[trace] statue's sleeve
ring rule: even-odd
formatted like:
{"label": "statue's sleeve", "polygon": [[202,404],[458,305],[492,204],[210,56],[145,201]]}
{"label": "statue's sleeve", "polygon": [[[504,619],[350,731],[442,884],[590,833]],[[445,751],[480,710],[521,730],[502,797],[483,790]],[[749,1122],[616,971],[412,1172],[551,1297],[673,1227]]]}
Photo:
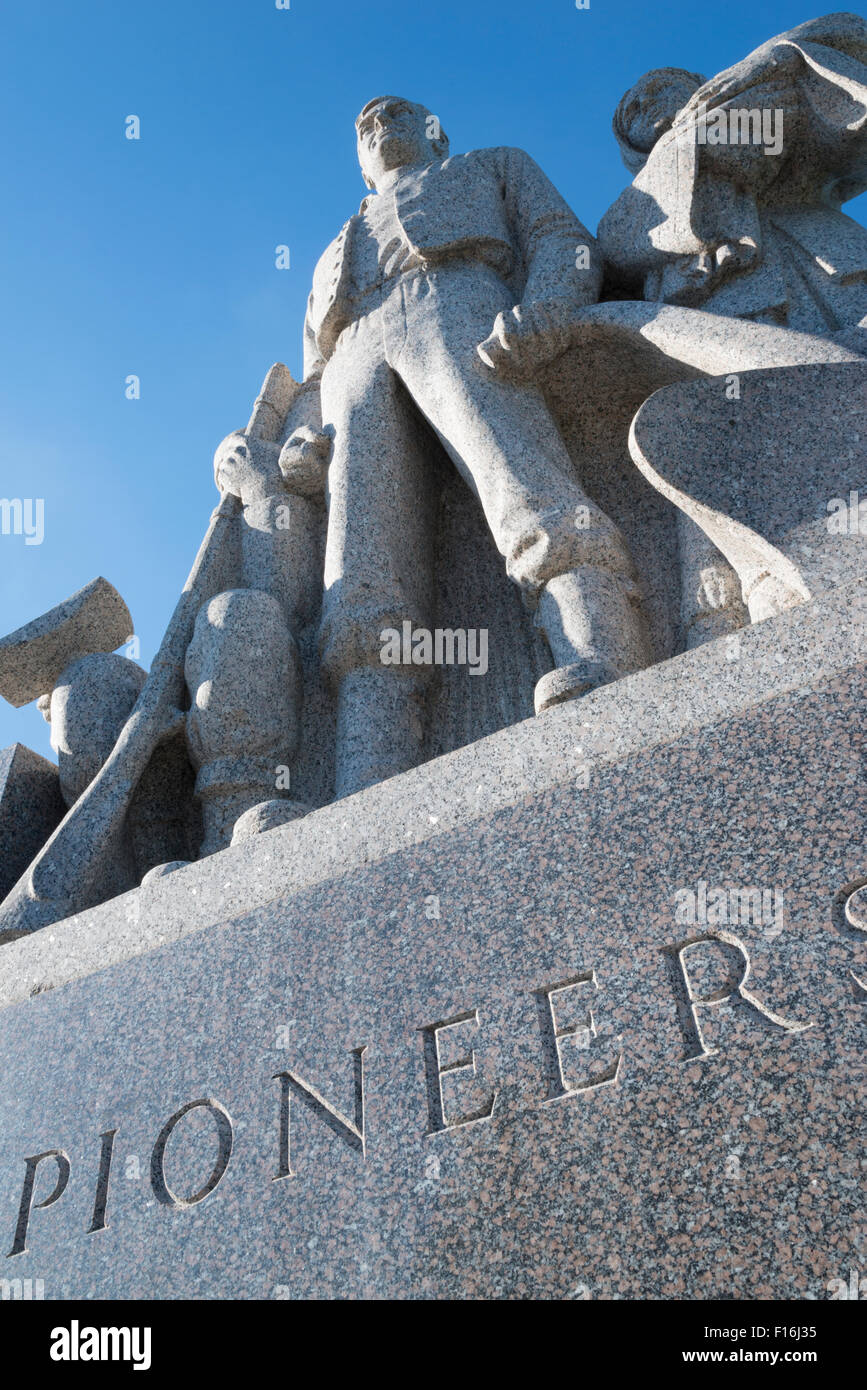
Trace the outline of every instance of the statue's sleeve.
{"label": "statue's sleeve", "polygon": [[615,273],[613,280],[622,288],[632,288],[641,296],[638,282],[647,273],[658,258],[650,238],[651,229],[661,221],[662,214],[659,202],[634,184],[627,187],[601,219],[597,233],[598,243],[606,262]]}
{"label": "statue's sleeve", "polygon": [[[719,112],[754,110],[777,112],[782,125],[782,153],[766,155],[762,144],[722,142],[702,144],[698,167],[701,173],[720,175],[749,186],[759,198],[779,179],[786,181],[791,160],[796,160],[798,181],[803,187],[811,169],[817,199],[826,200],[829,173],[843,189],[839,201],[852,197],[867,185],[867,22],[854,14],[835,14],[807,23],[774,38],[709,84],[711,88],[725,77],[731,82],[721,102],[706,105],[707,122],[712,123]],[[683,122],[683,112],[672,129],[675,133]],[[692,102],[703,97],[699,90]]]}
{"label": "statue's sleeve", "polygon": [[819,44],[834,48],[863,64],[867,64],[867,22],[860,16],[853,13],[837,12],[804,23],[781,35],[771,43],[790,42],[797,44]]}
{"label": "statue's sleeve", "polygon": [[[842,14],[812,23],[826,28],[818,31],[815,38],[800,37],[802,31],[813,29],[810,23],[781,40],[782,47],[788,41],[800,60],[796,85],[800,109],[800,137],[808,149],[814,151],[816,197],[830,197],[839,204],[867,189],[867,22],[854,15]],[[837,176],[829,188],[828,173]]]}
{"label": "statue's sleeve", "polygon": [[526,271],[526,281],[521,301],[526,304],[565,298],[578,307],[598,301],[602,278],[602,259],[596,242],[537,164],[523,150],[507,149],[499,152],[507,215],[516,238]]}
{"label": "statue's sleeve", "polygon": [[315,332],[313,326],[313,292],[311,291],[308,301],[303,333],[303,353],[304,381],[321,377],[325,364],[325,360],[318,346]]}

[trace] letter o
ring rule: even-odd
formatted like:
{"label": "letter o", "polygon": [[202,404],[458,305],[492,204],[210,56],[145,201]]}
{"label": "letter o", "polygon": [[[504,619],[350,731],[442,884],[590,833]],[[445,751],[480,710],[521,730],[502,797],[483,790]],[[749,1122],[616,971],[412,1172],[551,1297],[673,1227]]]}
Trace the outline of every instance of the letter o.
{"label": "letter o", "polygon": [[[151,1159],[151,1182],[156,1197],[162,1204],[182,1208],[189,1208],[202,1200],[216,1188],[225,1173],[231,1158],[233,1143],[233,1130],[231,1118],[223,1106],[209,1099],[200,1099],[189,1103],[176,1112],[165,1124],[155,1143]],[[164,1170],[165,1149],[176,1126],[185,1115],[197,1108],[208,1108],[214,1116],[219,1142],[219,1152],[213,1171],[203,1186],[189,1198],[178,1197],[168,1186]]]}

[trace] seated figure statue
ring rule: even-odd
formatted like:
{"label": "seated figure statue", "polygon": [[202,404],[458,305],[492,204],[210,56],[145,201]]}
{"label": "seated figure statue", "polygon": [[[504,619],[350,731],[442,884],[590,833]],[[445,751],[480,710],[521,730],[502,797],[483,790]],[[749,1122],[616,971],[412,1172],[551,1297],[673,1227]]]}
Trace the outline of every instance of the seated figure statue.
{"label": "seated figure statue", "polygon": [[613,124],[627,166],[637,176],[601,221],[598,236],[615,284],[649,299],[826,335],[847,332],[867,315],[867,230],[841,212],[841,204],[867,189],[867,22],[855,15],[835,14],[804,24],[765,43],[739,63],[706,82],[696,75],[669,68],[649,73],[623,97]]}
{"label": "seated figure statue", "polygon": [[[606,259],[608,283],[614,293],[818,335],[861,354],[867,352],[867,230],[840,211],[842,203],[867,188],[867,22],[853,14],[831,14],[771,39],[740,62],[709,80],[681,69],[661,68],[648,73],[623,96],[612,123],[625,165],[636,177],[601,220],[597,237]],[[732,568],[687,516],[679,516],[684,642],[688,647],[738,628],[747,618]]]}

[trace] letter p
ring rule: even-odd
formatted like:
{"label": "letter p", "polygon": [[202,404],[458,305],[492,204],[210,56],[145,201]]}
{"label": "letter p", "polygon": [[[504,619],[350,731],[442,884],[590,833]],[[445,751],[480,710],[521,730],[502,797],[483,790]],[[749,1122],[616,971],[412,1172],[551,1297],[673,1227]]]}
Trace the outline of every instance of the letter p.
{"label": "letter p", "polygon": [[65,1191],[69,1180],[71,1168],[68,1156],[62,1150],[57,1149],[44,1152],[26,1159],[26,1169],[14,1242],[7,1258],[26,1252],[26,1241],[30,1217],[33,1209],[33,1199],[38,1166],[44,1159],[55,1158],[57,1165],[57,1178],[53,1191],[45,1198],[36,1204],[36,1209],[44,1209],[55,1203]]}

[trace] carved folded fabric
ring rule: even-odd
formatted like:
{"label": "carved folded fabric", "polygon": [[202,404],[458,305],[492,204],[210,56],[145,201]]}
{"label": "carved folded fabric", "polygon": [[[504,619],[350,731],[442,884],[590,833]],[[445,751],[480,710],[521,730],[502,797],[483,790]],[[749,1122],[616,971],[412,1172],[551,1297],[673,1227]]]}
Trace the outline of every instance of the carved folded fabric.
{"label": "carved folded fabric", "polygon": [[652,150],[643,169],[603,219],[598,232],[602,248],[615,273],[642,284],[645,298],[781,323],[805,332],[832,332],[857,321],[867,312],[867,231],[838,210],[841,204],[867,188],[867,24],[856,16],[839,14],[782,35],[697,91]]}

